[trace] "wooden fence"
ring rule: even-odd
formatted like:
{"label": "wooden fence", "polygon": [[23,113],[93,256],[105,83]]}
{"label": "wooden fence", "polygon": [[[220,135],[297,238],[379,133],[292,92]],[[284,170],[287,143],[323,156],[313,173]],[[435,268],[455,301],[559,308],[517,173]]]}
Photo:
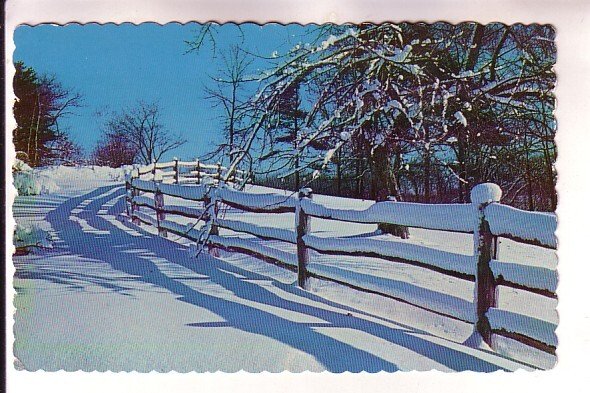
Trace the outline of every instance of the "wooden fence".
{"label": "wooden fence", "polygon": [[[557,342],[554,323],[497,308],[498,286],[506,286],[556,299],[557,271],[553,268],[498,261],[497,256],[498,236],[540,247],[556,249],[556,216],[552,214],[519,210],[499,203],[501,191],[497,185],[488,183],[473,187],[470,204],[425,204],[388,201],[374,203],[365,210],[351,210],[332,208],[316,202],[310,189],[302,189],[297,195],[263,194],[238,191],[222,184],[224,167],[175,161],[171,163],[157,164],[140,169],[127,178],[127,210],[134,223],[143,223],[155,226],[163,237],[171,232],[196,242],[206,243],[208,247],[215,247],[248,254],[298,272],[298,285],[305,289],[308,276],[332,281],[358,289],[396,299],[436,313],[474,324],[474,330],[490,347],[494,348],[493,335],[502,335],[550,353],[555,353]],[[475,283],[473,307],[436,301],[432,297],[406,293],[397,288],[389,288],[377,285],[360,287],[309,263],[311,249],[321,254],[372,257],[411,265]],[[473,256],[439,250],[414,244],[377,239],[326,238],[313,235],[311,229],[311,217],[329,220],[368,224],[387,223],[434,230],[473,234],[474,251]],[[294,213],[293,230],[265,226],[224,218],[219,213],[221,205],[247,212],[267,214]],[[280,250],[246,238],[220,236],[219,227],[261,238],[295,244],[296,253]],[[204,221],[208,229],[206,239],[203,231],[184,226],[167,219],[167,215],[178,215]],[[164,205],[164,195],[195,202],[195,206]],[[155,210],[155,217],[140,211],[140,205]],[[158,176],[158,169],[174,168],[173,175],[165,174]],[[140,177],[151,172],[151,181]],[[204,177],[210,177],[213,181],[203,183]],[[187,166],[192,168],[181,172],[179,168]],[[173,176],[174,180],[171,184],[165,180]],[[215,171],[206,173],[202,169],[211,169]]]}

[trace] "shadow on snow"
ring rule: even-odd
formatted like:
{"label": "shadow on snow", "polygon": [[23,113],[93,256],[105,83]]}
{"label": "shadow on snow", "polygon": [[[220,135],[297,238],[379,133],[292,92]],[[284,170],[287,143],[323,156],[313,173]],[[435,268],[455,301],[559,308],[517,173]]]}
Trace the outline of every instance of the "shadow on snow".
{"label": "shadow on snow", "polygon": [[[496,371],[502,367],[456,349],[434,343],[418,336],[428,334],[410,327],[396,329],[347,314],[350,310],[360,315],[364,312],[332,302],[302,290],[294,285],[281,283],[269,277],[245,270],[227,262],[202,253],[198,261],[191,257],[184,246],[157,236],[133,236],[96,214],[103,204],[124,194],[124,189],[102,196],[116,186],[101,187],[88,194],[68,200],[46,216],[48,220],[71,252],[86,258],[99,260],[124,273],[135,276],[137,280],[163,288],[178,296],[179,300],[207,309],[225,319],[222,323],[216,322],[187,324],[192,327],[218,327],[229,326],[251,333],[268,337],[311,355],[327,369],[332,372],[353,371],[394,371],[398,369],[396,365],[366,351],[359,349],[315,331],[314,327],[333,327],[354,329],[361,331],[416,352],[454,370]],[[162,273],[156,264],[148,258],[163,258],[187,268],[232,292],[238,297],[254,302],[268,305],[308,315],[326,321],[322,323],[305,323],[295,322],[253,307],[202,293]],[[251,281],[258,280],[271,281],[273,286],[294,295],[339,308],[342,312],[334,311],[285,299]],[[71,213],[83,200],[93,199],[77,216],[87,221],[92,227],[111,234],[84,232],[78,223],[69,219]],[[123,210],[123,199],[119,198],[118,202],[107,211],[113,213]],[[131,249],[142,250],[138,253],[128,253]],[[57,277],[56,282],[62,281],[63,277]],[[45,280],[51,277],[39,276]]]}

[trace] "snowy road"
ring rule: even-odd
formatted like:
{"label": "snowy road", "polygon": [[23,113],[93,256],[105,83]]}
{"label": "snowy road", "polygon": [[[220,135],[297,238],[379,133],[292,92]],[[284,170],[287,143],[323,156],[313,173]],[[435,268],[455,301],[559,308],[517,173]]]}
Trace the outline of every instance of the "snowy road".
{"label": "snowy road", "polygon": [[[295,273],[243,256],[216,258],[203,254],[197,259],[191,257],[186,245],[158,237],[116,219],[123,209],[124,188],[112,183],[81,194],[50,198],[46,196],[17,200],[15,215],[17,220],[46,215],[44,222],[55,238],[54,249],[15,257],[16,277],[15,355],[17,367],[33,370],[64,370],[213,371],[323,371],[339,372],[414,370],[513,370],[528,367],[495,354],[468,348],[448,338],[419,327],[410,320],[396,321],[395,310],[402,315],[412,314],[411,306],[390,302],[361,308],[358,298],[346,301],[335,296],[322,296],[322,284],[315,283],[316,291],[307,292],[297,288]],[[429,315],[433,323],[455,331],[451,336],[459,338],[469,333],[470,326]],[[393,317],[377,312],[380,308],[393,309]],[[414,313],[417,323],[424,311]]]}

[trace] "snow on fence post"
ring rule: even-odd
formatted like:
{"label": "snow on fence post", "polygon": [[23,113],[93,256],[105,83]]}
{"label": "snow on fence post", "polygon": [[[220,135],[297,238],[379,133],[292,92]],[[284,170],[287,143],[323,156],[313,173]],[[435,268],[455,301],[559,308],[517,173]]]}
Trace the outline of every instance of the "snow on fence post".
{"label": "snow on fence post", "polygon": [[[476,320],[473,339],[481,340],[491,348],[492,346],[492,330],[486,314],[491,307],[496,307],[496,287],[494,274],[490,267],[490,261],[496,257],[497,245],[495,238],[490,229],[489,223],[486,219],[485,212],[487,206],[500,201],[502,192],[499,186],[493,183],[486,183],[475,186],[472,190],[470,196],[472,204],[474,204],[477,212],[477,219],[474,230],[474,254],[477,265],[475,286],[474,301],[476,308]],[[471,343],[478,346],[483,343]]]}
{"label": "snow on fence post", "polygon": [[178,161],[179,161],[177,157],[174,157],[174,169],[175,175],[174,180],[175,178],[175,184],[179,184],[179,165]]}
{"label": "snow on fence post", "polygon": [[301,201],[305,198],[312,199],[313,197],[312,190],[308,188],[302,188],[298,194],[298,202],[296,206],[295,218],[296,234],[297,257],[298,261],[298,286],[305,289],[307,276],[307,266],[309,259],[309,251],[306,247],[304,240],[304,236],[311,231],[311,217],[305,213],[301,206]]}
{"label": "snow on fence post", "polygon": [[[207,220],[210,226],[209,235],[219,235],[219,229],[216,223],[218,211],[218,204],[217,197],[215,192],[216,188],[212,186],[203,198],[204,208],[207,213]],[[212,197],[210,194],[211,192],[213,195]]]}
{"label": "snow on fence post", "polygon": [[167,230],[161,227],[161,221],[165,220],[164,203],[164,194],[160,191],[160,187],[156,184],[156,190],[154,196],[154,204],[156,212],[156,216],[158,232],[158,236],[167,237]]}

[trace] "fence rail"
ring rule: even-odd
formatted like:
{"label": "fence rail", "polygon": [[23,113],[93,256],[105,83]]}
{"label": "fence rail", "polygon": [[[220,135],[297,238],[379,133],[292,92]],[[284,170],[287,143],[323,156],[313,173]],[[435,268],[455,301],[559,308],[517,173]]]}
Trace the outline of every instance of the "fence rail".
{"label": "fence rail", "polygon": [[[223,186],[224,170],[222,166],[175,160],[171,163],[160,163],[139,169],[129,176],[126,183],[128,192],[128,214],[136,224],[143,223],[157,227],[160,234],[166,236],[168,231],[196,242],[206,242],[208,247],[216,247],[252,255],[298,272],[298,284],[305,289],[307,277],[315,277],[336,282],[369,292],[391,297],[440,314],[474,324],[474,332],[492,348],[495,334],[514,339],[554,354],[556,346],[555,324],[525,315],[516,314],[497,307],[498,286],[506,286],[556,299],[557,275],[556,269],[501,261],[497,257],[498,236],[541,247],[555,249],[557,245],[555,234],[557,220],[554,214],[524,211],[500,204],[501,189],[496,185],[489,183],[478,185],[471,192],[471,204],[447,204],[433,205],[389,201],[377,202],[364,210],[336,209],[314,201],[312,191],[304,188],[296,195],[288,196],[270,193],[264,194],[243,192]],[[449,296],[447,302],[441,302],[421,293],[411,293],[376,282],[367,282],[360,286],[356,283],[349,283],[318,265],[310,265],[310,250],[326,255],[348,255],[378,258],[412,265],[446,275],[473,282],[475,286],[473,303],[458,300]],[[314,235],[311,230],[311,217],[332,220],[368,224],[388,223],[426,229],[473,234],[474,255],[466,255],[409,243],[377,239],[325,238]],[[221,205],[248,212],[265,214],[294,213],[293,230],[259,225],[221,217],[219,213]],[[219,227],[265,240],[275,240],[295,245],[296,253],[281,250],[244,238],[220,236]],[[183,185],[181,167],[197,167],[200,175],[202,169],[215,169],[215,174],[208,173],[213,182],[200,182],[193,185]],[[209,232],[204,241],[203,231],[186,227],[166,219],[167,215],[178,215],[204,221]],[[164,204],[164,195],[202,203],[202,208]],[[175,184],[170,184],[156,170],[174,167]],[[140,206],[155,210],[156,218],[139,211]],[[142,174],[152,174],[150,180],[141,179]]]}

